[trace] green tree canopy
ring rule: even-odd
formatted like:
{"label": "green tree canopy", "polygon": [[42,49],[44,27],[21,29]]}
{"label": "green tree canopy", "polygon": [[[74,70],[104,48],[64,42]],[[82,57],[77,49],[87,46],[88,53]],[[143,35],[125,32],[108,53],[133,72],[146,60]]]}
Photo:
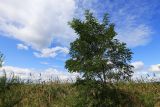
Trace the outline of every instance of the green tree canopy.
{"label": "green tree canopy", "polygon": [[85,20],[83,21],[79,19],[73,19],[69,24],[74,31],[75,31],[78,36],[78,37],[75,41],[70,44],[70,50],[69,55],[70,53],[71,58],[66,61],[66,65],[65,66],[69,71],[70,72],[78,72],[82,74],[85,79],[97,79],[103,81],[101,82],[105,82],[108,80],[115,79],[113,80],[118,80],[122,79],[125,80],[130,78],[133,72],[132,69],[133,66],[129,65],[132,58],[132,54],[131,50],[126,47],[126,43],[121,42],[117,39],[115,38],[117,34],[114,29],[115,25],[109,22],[108,14],[105,14],[102,22],[100,22],[94,17],[92,13],[87,10],[85,13]]}

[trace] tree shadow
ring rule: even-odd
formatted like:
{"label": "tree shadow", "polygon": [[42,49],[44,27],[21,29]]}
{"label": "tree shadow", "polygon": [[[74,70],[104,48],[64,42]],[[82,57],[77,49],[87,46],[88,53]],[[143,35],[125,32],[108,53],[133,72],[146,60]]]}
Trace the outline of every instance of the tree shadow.
{"label": "tree shadow", "polygon": [[114,84],[105,83],[107,84],[105,84],[98,81],[90,80],[78,80],[75,85],[80,93],[79,94],[77,97],[77,102],[76,107],[144,107],[142,103],[138,98],[138,96],[126,91],[118,89]]}

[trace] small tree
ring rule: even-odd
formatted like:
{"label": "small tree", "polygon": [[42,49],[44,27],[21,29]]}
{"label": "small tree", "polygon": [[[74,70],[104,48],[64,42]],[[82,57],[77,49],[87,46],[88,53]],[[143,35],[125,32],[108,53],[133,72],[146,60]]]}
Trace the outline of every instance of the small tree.
{"label": "small tree", "polygon": [[129,64],[132,57],[132,52],[127,48],[125,43],[121,42],[117,39],[115,37],[117,34],[114,29],[114,24],[110,23],[109,24],[108,15],[109,14],[105,14],[102,22],[101,23],[94,17],[92,13],[87,10],[85,13],[85,19],[86,20],[82,21],[79,19],[74,19],[68,24],[70,25],[72,29],[74,29],[78,37],[75,41],[70,44],[70,51],[69,53],[71,57],[70,59],[66,61],[66,65],[65,66],[69,71],[70,72],[77,72],[82,73],[82,74],[85,79],[89,79],[100,80],[103,82],[105,82],[112,79],[114,80],[118,80],[122,79],[125,80],[130,78],[132,73],[132,66]]}

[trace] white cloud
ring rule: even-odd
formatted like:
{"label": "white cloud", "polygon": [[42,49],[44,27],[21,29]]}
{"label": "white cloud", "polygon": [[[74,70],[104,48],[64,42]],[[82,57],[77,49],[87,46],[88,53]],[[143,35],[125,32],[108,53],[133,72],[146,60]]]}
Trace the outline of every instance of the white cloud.
{"label": "white cloud", "polygon": [[130,47],[134,47],[146,45],[150,40],[150,37],[152,33],[151,29],[146,25],[140,25],[134,26],[130,25],[132,26],[128,26],[125,28],[119,28],[118,33],[118,39],[119,39],[124,42],[127,43],[128,46]]}
{"label": "white cloud", "polygon": [[[160,66],[160,64],[150,66],[150,67],[145,66],[143,62],[141,61],[137,61],[130,64],[134,66],[133,72],[134,71],[132,78],[133,80],[137,80],[152,81],[160,81],[160,74],[157,72],[160,71],[160,67],[158,70],[158,66]],[[151,71],[153,72],[150,72]]]}
{"label": "white cloud", "polygon": [[28,46],[27,46],[23,44],[17,44],[17,49],[24,50],[28,50]]}
{"label": "white cloud", "polygon": [[[72,0],[24,0],[26,1],[18,0],[0,0],[0,33],[1,35],[10,37],[21,41],[28,46],[30,46],[38,51],[34,53],[35,56],[40,57],[54,57],[58,54],[51,49],[47,48],[53,43],[57,46],[68,46],[69,42],[73,41],[76,37],[74,32],[68,25],[68,21],[72,20],[74,16],[81,18],[83,15],[85,9],[89,9],[94,12],[97,17],[99,13],[101,14],[105,12],[110,12],[111,21],[116,24],[116,30],[118,33],[118,38],[122,41],[127,43],[129,47],[134,47],[147,44],[150,40],[151,32],[152,34],[152,29],[144,23],[138,23],[142,16],[146,16],[143,10],[150,10],[150,7],[145,7],[147,6],[141,7],[134,4],[133,7],[138,7],[132,9],[131,12],[128,12],[129,8],[132,7],[132,4],[126,5],[121,7],[117,6],[122,2],[112,2],[108,1],[101,3],[97,0],[92,1],[82,0],[76,0],[78,1]],[[104,11],[104,5],[106,11]],[[108,6],[106,9],[106,4]]]}
{"label": "white cloud", "polygon": [[133,72],[134,71],[132,78],[132,79],[137,80],[135,79],[140,79],[145,78],[146,79],[148,72],[145,67],[144,63],[141,61],[134,61],[136,62],[132,62],[131,65],[134,66]]}
{"label": "white cloud", "polygon": [[139,71],[144,69],[144,63],[141,61],[137,61],[130,64],[133,66],[134,66],[134,71]]}
{"label": "white cloud", "polygon": [[49,47],[53,41],[58,44],[63,46],[69,43],[73,38],[74,33],[73,33],[72,29],[68,26],[68,21],[69,21],[73,18],[75,7],[75,1],[73,0],[24,0],[26,1],[20,0],[0,0],[0,33],[3,33],[4,36],[7,36],[12,38],[17,39],[23,42],[34,49],[39,50]]}
{"label": "white cloud", "polygon": [[159,72],[160,74],[160,64],[155,64],[157,65],[152,65],[149,67],[149,71],[153,72],[157,72],[158,73]]}
{"label": "white cloud", "polygon": [[47,62],[39,62],[44,65],[49,65],[49,63]]}
{"label": "white cloud", "polygon": [[69,49],[65,47],[53,47],[55,48],[50,48],[42,49],[42,51],[40,53],[34,52],[34,54],[36,57],[45,58],[49,58],[47,57],[55,58],[53,57],[57,56],[58,53],[62,53],[67,54],[69,53]]}
{"label": "white cloud", "polygon": [[[146,19],[150,17],[151,17],[152,13],[156,11],[152,11],[152,8],[154,8],[154,5],[153,7],[141,2],[137,0],[134,4],[132,1],[128,1],[127,5],[123,5],[125,6],[120,7],[117,5],[125,3],[125,1],[119,2],[110,3],[113,4],[111,5],[109,10],[111,13],[111,19],[116,26],[116,31],[118,34],[117,38],[126,43],[127,43],[128,46],[132,48],[135,47],[139,46],[143,46],[150,42],[152,34],[154,33],[152,28],[148,24],[149,20]],[[114,12],[111,10],[115,9],[115,11]],[[118,6],[117,8],[113,8],[116,6]]]}
{"label": "white cloud", "polygon": [[49,68],[42,71],[43,70],[32,69],[24,68],[9,66],[5,66],[1,68],[0,67],[1,77],[2,75],[2,71],[5,70],[8,78],[11,74],[13,74],[18,77],[25,80],[29,80],[28,79],[36,81],[38,80],[45,81],[51,80],[55,80],[59,79],[61,81],[68,81],[66,80],[73,81],[71,80],[75,81],[78,75],[79,77],[79,74],[77,73],[69,73],[64,71],[60,71],[56,69],[52,68]]}
{"label": "white cloud", "polygon": [[[93,11],[96,15],[101,14],[105,12],[109,12],[111,19],[116,25],[118,34],[118,38],[129,45],[129,47],[134,47],[147,44],[150,40],[151,32],[152,34],[152,29],[147,25],[143,22],[139,24],[139,20],[142,19],[142,16],[150,16],[143,10],[150,11],[152,7],[148,7],[147,5],[142,3],[144,7],[135,5],[131,2],[129,5],[125,5],[121,7],[118,6],[124,2],[112,2],[108,1],[101,3],[97,0],[92,1],[82,0],[76,0],[78,1],[72,0],[29,0],[25,1],[19,0],[0,0],[0,33],[3,33],[4,36],[6,36],[17,39],[32,47],[32,48],[40,51],[41,50],[49,47],[52,42],[59,46],[68,46],[70,41],[74,40],[76,37],[73,30],[67,24],[74,16],[78,17],[82,17],[85,9],[89,9]],[[136,7],[131,10],[129,9],[132,7]],[[103,10],[104,6],[106,11]],[[132,12],[127,12],[130,10]],[[107,7],[106,9],[106,5],[108,5]]]}

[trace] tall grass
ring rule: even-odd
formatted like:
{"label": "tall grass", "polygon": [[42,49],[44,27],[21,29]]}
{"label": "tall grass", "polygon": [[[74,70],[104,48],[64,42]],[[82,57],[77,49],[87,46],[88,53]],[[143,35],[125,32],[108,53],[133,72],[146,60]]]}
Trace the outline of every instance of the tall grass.
{"label": "tall grass", "polygon": [[[115,107],[153,107],[160,107],[160,83],[156,82],[146,82],[142,81],[134,82],[136,81],[114,83],[112,88],[105,86],[105,88],[102,88],[95,83],[95,86],[93,82],[92,81],[92,86],[87,88],[83,91],[85,84],[79,85],[72,83],[64,82],[62,83],[59,81],[38,82],[36,83],[31,81],[27,82],[25,82],[22,80],[13,76],[12,75],[9,79],[4,72],[4,74],[0,79],[0,107],[94,107],[98,107],[94,105],[96,104],[101,105],[103,106],[97,106],[100,107],[106,107],[101,104],[107,105],[110,107],[115,103]],[[116,105],[116,103],[123,104],[121,105]],[[131,103],[135,103],[133,104],[135,105],[131,106]]]}

